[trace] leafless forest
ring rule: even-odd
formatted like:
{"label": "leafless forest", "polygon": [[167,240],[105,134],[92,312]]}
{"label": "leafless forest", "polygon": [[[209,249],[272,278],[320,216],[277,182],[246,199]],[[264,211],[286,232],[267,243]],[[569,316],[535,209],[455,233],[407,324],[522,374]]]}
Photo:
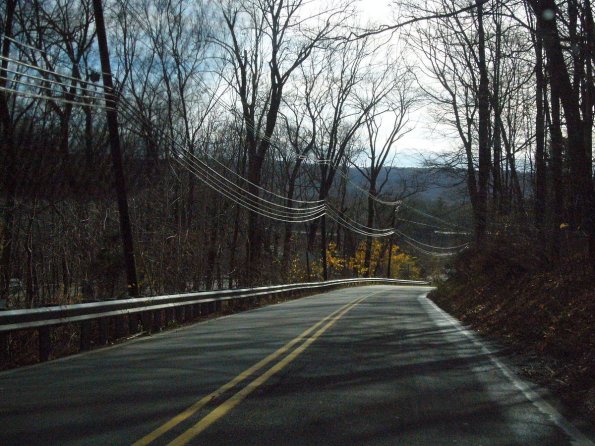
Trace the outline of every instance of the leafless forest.
{"label": "leafless forest", "polygon": [[[0,217],[0,297],[10,309],[111,298],[363,275],[414,278],[441,273],[447,261],[464,249],[474,252],[505,247],[524,257],[526,263],[541,269],[566,263],[571,268],[590,269],[595,257],[593,154],[595,31],[591,0],[555,0],[394,1],[394,14],[381,26],[370,26],[356,13],[353,1],[265,0],[1,0],[0,5]],[[450,175],[466,185],[467,196],[445,204],[416,198],[432,179],[389,181],[401,140],[416,124],[410,117],[421,109],[430,114],[443,133],[444,150],[425,159],[426,171]]]}

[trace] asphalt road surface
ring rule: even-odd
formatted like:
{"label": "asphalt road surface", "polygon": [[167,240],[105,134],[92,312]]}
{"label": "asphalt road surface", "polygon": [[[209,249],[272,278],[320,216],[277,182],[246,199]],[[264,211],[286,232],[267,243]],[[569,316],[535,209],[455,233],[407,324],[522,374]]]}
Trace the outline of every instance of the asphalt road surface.
{"label": "asphalt road surface", "polygon": [[122,345],[0,374],[0,445],[185,445],[538,445],[593,445],[538,395],[540,390],[519,380],[478,338],[464,329],[425,297],[430,288],[397,286],[370,286],[344,289],[234,315],[131,341]]}

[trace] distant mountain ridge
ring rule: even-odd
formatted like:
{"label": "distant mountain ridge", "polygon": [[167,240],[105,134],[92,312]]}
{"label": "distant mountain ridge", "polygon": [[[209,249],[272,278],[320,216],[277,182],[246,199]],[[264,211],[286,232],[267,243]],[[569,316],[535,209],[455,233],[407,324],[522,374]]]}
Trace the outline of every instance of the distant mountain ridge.
{"label": "distant mountain ridge", "polygon": [[[407,167],[393,167],[385,169],[379,176],[378,187],[384,182],[388,172],[388,178],[382,190],[381,196],[391,199],[398,197],[411,195],[417,199],[431,201],[442,200],[447,204],[457,203],[469,199],[464,178],[465,173],[461,170],[439,170],[427,168]],[[355,185],[367,190],[368,180],[355,168],[350,168],[348,174],[350,181],[356,185],[348,184],[347,192],[351,197],[361,193]]]}

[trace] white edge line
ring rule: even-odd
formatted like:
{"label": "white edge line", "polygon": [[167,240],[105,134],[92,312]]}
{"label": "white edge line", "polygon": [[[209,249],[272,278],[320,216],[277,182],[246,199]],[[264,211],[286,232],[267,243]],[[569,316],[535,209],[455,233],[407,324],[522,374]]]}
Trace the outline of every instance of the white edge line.
{"label": "white edge line", "polygon": [[476,336],[468,330],[464,328],[458,320],[442,309],[430,299],[424,296],[425,300],[442,316],[454,327],[466,336],[472,343],[478,347],[489,357],[491,361],[502,373],[525,397],[530,402],[540,411],[551,419],[553,423],[571,437],[571,443],[576,446],[594,446],[594,443],[588,438],[584,434],[565,418],[550,404],[543,399],[539,394],[534,391],[507,366],[496,357],[495,353],[478,340]]}

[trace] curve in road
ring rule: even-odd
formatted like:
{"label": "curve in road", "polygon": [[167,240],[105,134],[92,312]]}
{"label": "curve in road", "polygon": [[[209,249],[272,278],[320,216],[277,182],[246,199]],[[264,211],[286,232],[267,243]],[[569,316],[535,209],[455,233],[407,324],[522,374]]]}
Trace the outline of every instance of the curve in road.
{"label": "curve in road", "polygon": [[539,390],[517,378],[489,347],[426,298],[428,287],[376,286],[339,290],[233,315],[144,338],[118,346],[0,374],[0,445],[72,444],[141,445],[156,444],[260,445],[267,444],[298,445],[312,444],[413,445],[459,444],[464,445],[592,445],[591,440],[581,433],[540,397]]}

